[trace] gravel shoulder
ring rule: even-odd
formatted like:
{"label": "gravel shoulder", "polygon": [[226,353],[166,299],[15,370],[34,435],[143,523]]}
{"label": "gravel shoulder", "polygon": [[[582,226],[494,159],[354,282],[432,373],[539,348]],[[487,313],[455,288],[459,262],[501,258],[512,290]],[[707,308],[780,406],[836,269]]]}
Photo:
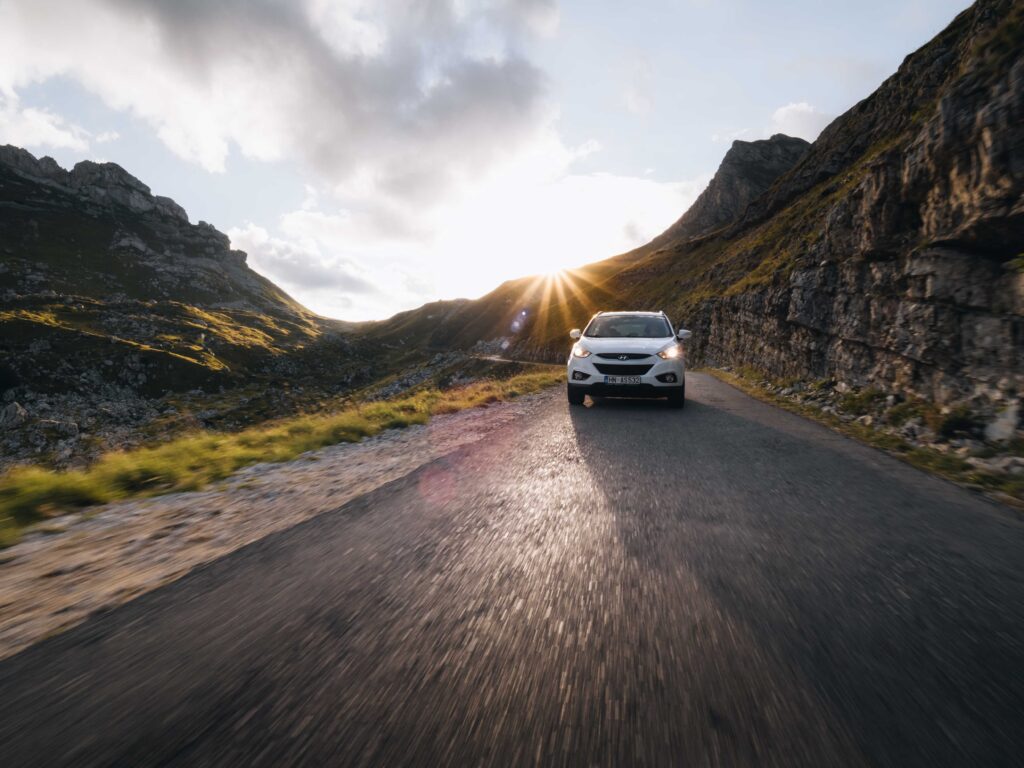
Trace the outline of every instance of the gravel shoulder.
{"label": "gravel shoulder", "polygon": [[333,446],[286,463],[255,465],[206,490],[111,504],[57,519],[0,554],[0,658],[7,657],[41,639],[77,625],[93,613],[108,610],[183,576],[195,567],[221,557],[245,545],[345,504],[461,447],[481,439],[535,407],[538,401],[562,396],[561,389],[431,419],[427,425],[389,431],[358,443]]}

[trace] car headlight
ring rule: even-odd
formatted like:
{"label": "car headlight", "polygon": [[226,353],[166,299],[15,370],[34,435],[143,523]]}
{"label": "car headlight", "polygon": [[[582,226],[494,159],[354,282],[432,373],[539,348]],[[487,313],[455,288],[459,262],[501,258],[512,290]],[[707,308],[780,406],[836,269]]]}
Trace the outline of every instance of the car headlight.
{"label": "car headlight", "polygon": [[591,355],[591,352],[584,347],[579,343],[578,343],[573,346],[572,353],[574,357],[585,358]]}
{"label": "car headlight", "polygon": [[657,353],[660,358],[668,360],[681,358],[683,349],[681,344],[673,344]]}

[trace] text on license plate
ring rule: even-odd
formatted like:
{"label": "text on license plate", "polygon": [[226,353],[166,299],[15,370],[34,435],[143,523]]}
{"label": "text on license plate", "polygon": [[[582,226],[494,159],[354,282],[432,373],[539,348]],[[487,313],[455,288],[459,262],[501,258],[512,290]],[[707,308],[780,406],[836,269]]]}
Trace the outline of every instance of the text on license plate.
{"label": "text on license plate", "polygon": [[604,378],[604,384],[620,384],[624,385],[639,384],[641,383],[641,376],[624,376],[606,375]]}

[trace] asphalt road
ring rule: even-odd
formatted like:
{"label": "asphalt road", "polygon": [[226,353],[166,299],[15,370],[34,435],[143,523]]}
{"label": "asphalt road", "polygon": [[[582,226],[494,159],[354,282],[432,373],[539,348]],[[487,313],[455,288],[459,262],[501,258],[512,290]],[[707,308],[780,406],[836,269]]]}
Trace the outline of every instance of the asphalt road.
{"label": "asphalt road", "polygon": [[561,392],[540,398],[533,414],[330,513],[246,547],[170,585],[0,663],[0,762],[4,765],[430,765],[1019,766],[1024,752],[1024,525],[1018,515],[703,376],[689,375],[687,409],[675,412],[657,403],[612,402],[570,411]]}

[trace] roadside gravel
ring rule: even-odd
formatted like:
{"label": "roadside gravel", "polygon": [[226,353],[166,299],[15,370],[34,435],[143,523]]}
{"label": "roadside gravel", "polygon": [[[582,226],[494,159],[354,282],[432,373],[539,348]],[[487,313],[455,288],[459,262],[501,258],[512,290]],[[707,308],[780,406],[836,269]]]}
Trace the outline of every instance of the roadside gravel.
{"label": "roadside gravel", "polygon": [[389,431],[359,443],[342,444],[306,454],[291,462],[253,466],[206,490],[112,504],[56,519],[0,554],[0,659],[9,656],[38,640],[80,623],[92,613],[109,609],[178,578],[190,570],[273,533],[340,506],[463,446],[476,441],[547,400],[562,394],[560,389],[431,419],[430,424]]}

